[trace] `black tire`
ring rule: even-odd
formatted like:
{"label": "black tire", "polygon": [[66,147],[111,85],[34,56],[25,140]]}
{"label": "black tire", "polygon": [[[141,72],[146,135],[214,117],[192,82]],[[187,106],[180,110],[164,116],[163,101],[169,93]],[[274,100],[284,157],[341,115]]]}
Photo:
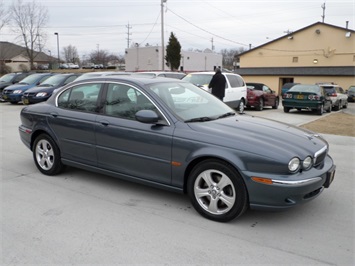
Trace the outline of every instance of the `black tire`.
{"label": "black tire", "polygon": [[64,166],[61,161],[59,148],[51,137],[46,134],[40,134],[35,140],[33,146],[33,156],[35,163],[37,167],[43,174],[48,175],[55,175],[60,173],[64,168]]}
{"label": "black tire", "polygon": [[322,115],[324,112],[324,104],[322,104],[318,110],[317,108],[317,113],[318,115]]}
{"label": "black tire", "polygon": [[348,102],[347,99],[343,105],[343,107],[345,110],[348,106]]}
{"label": "black tire", "polygon": [[[236,218],[243,214],[246,210],[248,206],[248,196],[246,187],[242,178],[235,168],[224,162],[219,160],[210,159],[200,163],[194,167],[189,176],[187,183],[187,190],[192,204],[198,213],[208,219],[219,222],[227,222]],[[229,200],[229,204],[225,203]]]}
{"label": "black tire", "polygon": [[12,103],[13,105],[19,103],[16,101],[10,101],[11,105]]}
{"label": "black tire", "polygon": [[279,97],[275,98],[275,105],[272,106],[272,109],[278,109],[279,103],[279,98],[277,98]]}
{"label": "black tire", "polygon": [[285,113],[288,113],[289,112],[291,108],[289,107],[285,107],[284,105],[284,109],[283,107]]}
{"label": "black tire", "polygon": [[264,107],[264,102],[263,98],[260,98],[259,100],[259,104],[256,108],[257,111],[262,111]]}
{"label": "black tire", "polygon": [[330,103],[330,106],[327,111],[329,114],[332,110],[332,105]]}
{"label": "black tire", "polygon": [[241,100],[238,106],[238,110],[240,114],[244,113],[245,107],[245,105],[244,100]]}

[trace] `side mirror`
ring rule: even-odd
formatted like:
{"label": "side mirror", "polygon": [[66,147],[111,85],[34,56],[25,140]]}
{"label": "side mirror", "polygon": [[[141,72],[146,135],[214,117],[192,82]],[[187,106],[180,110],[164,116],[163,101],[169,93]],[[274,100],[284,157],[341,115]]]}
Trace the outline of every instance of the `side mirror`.
{"label": "side mirror", "polygon": [[155,112],[151,110],[140,110],[135,114],[135,118],[140,122],[150,124],[154,124],[158,123],[159,119],[159,117],[156,112]]}

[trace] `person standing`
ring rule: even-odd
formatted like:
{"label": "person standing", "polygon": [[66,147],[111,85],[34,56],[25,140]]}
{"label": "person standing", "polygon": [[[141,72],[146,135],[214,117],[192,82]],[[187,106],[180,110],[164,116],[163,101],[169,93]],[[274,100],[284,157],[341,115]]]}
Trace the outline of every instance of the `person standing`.
{"label": "person standing", "polygon": [[218,98],[223,101],[225,94],[226,79],[224,75],[222,74],[220,69],[218,68],[216,68],[215,73],[212,78],[210,82],[208,87],[212,89],[211,92],[214,95]]}

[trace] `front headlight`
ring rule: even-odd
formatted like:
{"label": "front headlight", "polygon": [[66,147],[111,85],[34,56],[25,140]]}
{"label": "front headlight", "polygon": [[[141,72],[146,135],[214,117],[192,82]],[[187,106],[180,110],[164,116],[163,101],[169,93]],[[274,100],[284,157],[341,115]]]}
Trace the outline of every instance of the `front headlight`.
{"label": "front headlight", "polygon": [[15,94],[22,94],[23,91],[21,90],[16,90],[12,93]]}
{"label": "front headlight", "polygon": [[47,93],[45,92],[39,92],[41,93],[37,93],[36,96],[37,97],[43,97],[47,96]]}
{"label": "front headlight", "polygon": [[312,167],[313,161],[313,159],[309,156],[305,158],[302,163],[302,167],[304,170],[308,170]]}
{"label": "front headlight", "polygon": [[296,157],[292,158],[288,164],[288,168],[290,172],[295,172],[299,170],[300,166],[300,159]]}

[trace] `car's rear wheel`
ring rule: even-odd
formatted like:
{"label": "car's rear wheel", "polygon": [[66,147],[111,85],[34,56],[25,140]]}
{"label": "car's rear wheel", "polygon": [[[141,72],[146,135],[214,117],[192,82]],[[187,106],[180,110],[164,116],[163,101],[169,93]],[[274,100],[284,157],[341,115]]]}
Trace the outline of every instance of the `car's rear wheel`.
{"label": "car's rear wheel", "polygon": [[275,100],[275,104],[271,107],[274,109],[277,109],[279,105],[279,98],[276,98]]}
{"label": "car's rear wheel", "polygon": [[243,99],[242,99],[239,104],[238,109],[239,113],[242,114],[244,112],[245,108],[245,104]]}
{"label": "car's rear wheel", "polygon": [[284,109],[283,107],[285,113],[288,113],[289,112],[291,108],[289,107],[285,107],[284,105]]}
{"label": "car's rear wheel", "polygon": [[193,206],[201,215],[209,219],[220,222],[226,222],[236,218],[243,214],[246,210],[248,206],[248,197],[246,187],[242,178],[235,168],[224,162],[219,160],[210,159],[196,165],[189,175],[187,186],[187,191]]}
{"label": "car's rear wheel", "polygon": [[261,111],[263,110],[264,106],[264,101],[261,97],[259,100],[259,103],[257,107],[256,106],[256,110]]}
{"label": "car's rear wheel", "polygon": [[35,140],[33,146],[33,156],[35,163],[37,167],[43,174],[50,175],[55,175],[61,172],[65,168],[61,161],[59,149],[56,144],[51,137],[46,134],[40,134]]}

